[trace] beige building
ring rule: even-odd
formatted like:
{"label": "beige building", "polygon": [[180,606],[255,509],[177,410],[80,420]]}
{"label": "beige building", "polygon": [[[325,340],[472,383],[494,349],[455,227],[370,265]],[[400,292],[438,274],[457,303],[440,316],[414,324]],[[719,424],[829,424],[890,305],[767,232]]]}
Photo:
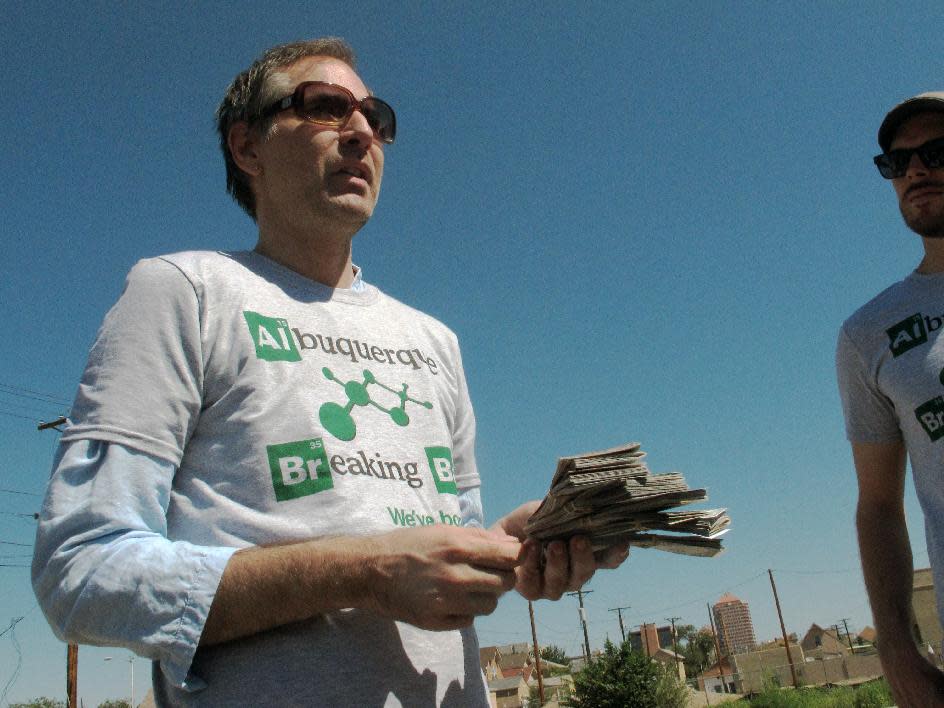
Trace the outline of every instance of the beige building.
{"label": "beige building", "polygon": [[840,638],[837,631],[833,628],[826,629],[814,623],[807,632],[801,643],[804,653],[809,657],[819,658],[844,655],[850,652],[848,642]]}
{"label": "beige building", "polygon": [[753,650],[756,646],[756,641],[748,603],[742,601],[730,593],[725,593],[713,607],[713,612],[718,638],[721,648],[722,654],[736,654]]}
{"label": "beige building", "polygon": [[520,708],[528,703],[530,694],[529,686],[521,675],[508,678],[496,679],[488,682],[488,690],[496,708]]}
{"label": "beige building", "polygon": [[[926,647],[929,643],[937,655],[941,654],[942,639],[943,634],[938,615],[935,590],[931,568],[923,568],[914,570],[913,595],[912,603],[915,622],[913,628],[915,639],[921,646]],[[881,642],[880,636],[877,642]]]}

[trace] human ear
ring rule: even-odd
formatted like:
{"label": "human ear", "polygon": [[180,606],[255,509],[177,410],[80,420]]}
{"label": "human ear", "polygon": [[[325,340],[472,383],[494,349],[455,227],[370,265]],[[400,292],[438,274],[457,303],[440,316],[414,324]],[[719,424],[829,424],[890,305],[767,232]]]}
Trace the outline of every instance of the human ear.
{"label": "human ear", "polygon": [[258,176],[262,171],[257,149],[258,136],[256,131],[251,130],[246,122],[240,121],[232,124],[227,137],[227,143],[231,156],[238,167],[246,174],[252,176]]}

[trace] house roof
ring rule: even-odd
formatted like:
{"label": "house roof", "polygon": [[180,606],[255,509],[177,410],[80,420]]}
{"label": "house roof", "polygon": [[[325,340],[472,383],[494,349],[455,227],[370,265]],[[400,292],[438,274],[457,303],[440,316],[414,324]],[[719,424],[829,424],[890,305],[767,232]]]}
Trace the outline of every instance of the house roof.
{"label": "house roof", "polygon": [[697,676],[704,678],[718,676],[723,672],[725,675],[732,673],[731,664],[726,656],[720,663],[720,670],[719,667],[719,663],[716,663],[706,669]]}
{"label": "house roof", "polygon": [[499,665],[503,670],[511,668],[528,666],[531,662],[531,658],[530,654],[522,652],[523,653],[505,654],[501,654],[499,657]]}
{"label": "house roof", "polygon": [[505,690],[518,688],[523,683],[525,683],[523,678],[520,676],[513,676],[515,677],[508,678],[496,679],[488,682],[488,689],[491,691]]}
{"label": "house roof", "polygon": [[497,647],[493,646],[489,646],[487,647],[481,647],[479,650],[480,664],[484,667],[487,663],[501,655]]}

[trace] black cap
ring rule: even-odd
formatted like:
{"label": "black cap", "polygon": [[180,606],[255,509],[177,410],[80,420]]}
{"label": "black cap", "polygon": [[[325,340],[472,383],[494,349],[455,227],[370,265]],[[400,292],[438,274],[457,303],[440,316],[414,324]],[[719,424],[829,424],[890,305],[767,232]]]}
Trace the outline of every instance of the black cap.
{"label": "black cap", "polygon": [[878,134],[878,142],[883,152],[888,152],[892,141],[900,125],[914,115],[924,112],[944,112],[944,92],[927,92],[908,99],[898,104],[887,114],[880,127]]}

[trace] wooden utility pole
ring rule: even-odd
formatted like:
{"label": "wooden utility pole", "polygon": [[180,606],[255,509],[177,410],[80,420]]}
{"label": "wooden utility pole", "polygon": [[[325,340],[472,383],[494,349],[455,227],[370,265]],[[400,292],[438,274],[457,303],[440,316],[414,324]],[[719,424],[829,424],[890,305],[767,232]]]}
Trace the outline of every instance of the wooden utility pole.
{"label": "wooden utility pole", "polygon": [[673,651],[675,654],[676,666],[676,670],[678,674],[679,655],[678,651],[677,638],[677,634],[675,622],[682,618],[678,617],[673,617],[665,619],[670,622],[672,626],[673,646]]}
{"label": "wooden utility pole", "polygon": [[789,639],[786,631],[776,586],[772,574],[772,570],[768,569],[769,575],[782,632],[783,637],[788,660],[790,666],[794,687],[799,689],[799,683],[789,644]]}
{"label": "wooden utility pole", "polygon": [[545,700],[541,664],[540,649],[537,638],[532,601],[528,601],[528,605],[531,627],[536,666],[538,687],[540,701],[540,705],[544,705]]}
{"label": "wooden utility pole", "polygon": [[625,644],[626,638],[623,620],[622,621],[621,611],[624,609],[628,610],[631,607],[629,606],[624,607],[610,608],[609,611],[617,611],[618,615],[620,629],[621,631],[622,640]]}
{"label": "wooden utility pole", "polygon": [[850,652],[854,654],[855,652],[852,642],[850,633],[848,627],[848,618],[844,618],[840,620],[843,624],[845,629],[847,641],[850,649]]}
{"label": "wooden utility pole", "polygon": [[727,693],[727,685],[724,679],[721,651],[717,633],[715,626],[713,614],[710,605],[706,604],[708,611],[710,624],[715,645],[719,675],[722,685],[722,689],[724,693]]}
{"label": "wooden utility pole", "polygon": [[67,647],[67,686],[68,708],[79,708],[77,700],[77,672],[78,650],[78,645],[69,643]]}
{"label": "wooden utility pole", "polygon": [[578,589],[579,591],[567,593],[570,596],[578,595],[579,601],[579,615],[581,620],[585,642],[585,658],[588,665],[589,665],[591,658],[586,619],[586,613],[583,602],[583,594],[589,594],[594,591]]}
{"label": "wooden utility pole", "polygon": [[[70,643],[67,647],[67,692],[68,708],[78,708],[77,695],[77,675],[78,645]],[[59,426],[64,425],[67,421],[66,417],[62,416],[50,422],[41,421],[37,426],[37,431],[42,431],[51,429],[61,433]]]}

